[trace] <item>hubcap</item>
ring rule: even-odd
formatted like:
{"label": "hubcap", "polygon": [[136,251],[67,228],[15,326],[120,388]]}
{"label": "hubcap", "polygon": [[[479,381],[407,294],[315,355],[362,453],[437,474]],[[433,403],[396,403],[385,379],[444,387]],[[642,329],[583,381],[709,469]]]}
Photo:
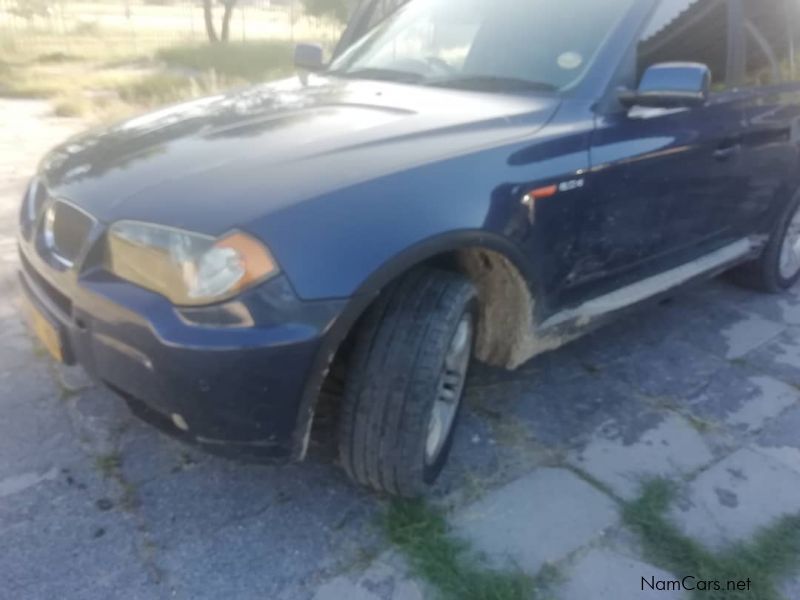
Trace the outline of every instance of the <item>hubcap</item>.
{"label": "hubcap", "polygon": [[425,451],[425,461],[428,466],[433,465],[439,457],[452,428],[461,400],[470,359],[473,335],[473,324],[471,315],[467,313],[462,318],[457,327],[447,352],[437,388],[437,396],[434,402],[429,420]]}
{"label": "hubcap", "polygon": [[781,251],[779,268],[780,274],[784,279],[792,279],[800,270],[800,208],[794,214],[785,233]]}

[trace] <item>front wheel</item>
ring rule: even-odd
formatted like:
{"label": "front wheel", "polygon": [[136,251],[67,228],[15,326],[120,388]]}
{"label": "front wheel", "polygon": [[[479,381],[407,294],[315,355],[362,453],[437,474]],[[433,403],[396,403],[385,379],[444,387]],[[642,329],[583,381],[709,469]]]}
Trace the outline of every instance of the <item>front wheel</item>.
{"label": "front wheel", "polygon": [[765,249],[759,258],[734,270],[732,276],[736,282],[755,289],[772,293],[777,293],[785,291],[792,287],[800,278],[800,194],[799,192],[788,206],[772,235]]}
{"label": "front wheel", "polygon": [[420,496],[435,481],[447,460],[460,407],[474,343],[477,321],[476,293],[469,280],[458,274],[429,268],[419,268],[406,275],[382,296],[369,311],[357,334],[346,380],[340,427],[340,455],[343,465],[353,480],[376,490],[406,497]]}

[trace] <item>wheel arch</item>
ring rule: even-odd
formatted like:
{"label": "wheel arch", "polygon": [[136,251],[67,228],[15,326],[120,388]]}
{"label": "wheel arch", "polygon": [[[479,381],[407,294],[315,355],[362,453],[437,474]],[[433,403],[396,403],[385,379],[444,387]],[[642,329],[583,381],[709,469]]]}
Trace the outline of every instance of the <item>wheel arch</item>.
{"label": "wheel arch", "polygon": [[501,367],[515,362],[510,355],[510,348],[504,353],[502,346],[513,346],[513,338],[523,332],[523,325],[533,326],[534,299],[539,296],[532,267],[519,248],[507,239],[498,235],[479,230],[457,232],[428,239],[412,247],[388,261],[364,280],[337,324],[347,331],[342,340],[357,326],[358,321],[382,291],[414,268],[425,265],[458,271],[468,277],[477,288],[481,307],[481,325],[478,336],[478,359]]}
{"label": "wheel arch", "polygon": [[301,403],[295,443],[297,459],[305,455],[318,399],[324,382],[334,362],[346,348],[361,319],[384,290],[414,268],[427,265],[460,272],[469,278],[477,288],[480,313],[476,346],[476,359],[491,365],[514,369],[530,357],[530,333],[534,326],[535,299],[538,295],[532,266],[518,247],[504,237],[481,230],[455,232],[430,238],[409,248],[386,262],[364,279],[346,307],[327,332],[315,359]]}

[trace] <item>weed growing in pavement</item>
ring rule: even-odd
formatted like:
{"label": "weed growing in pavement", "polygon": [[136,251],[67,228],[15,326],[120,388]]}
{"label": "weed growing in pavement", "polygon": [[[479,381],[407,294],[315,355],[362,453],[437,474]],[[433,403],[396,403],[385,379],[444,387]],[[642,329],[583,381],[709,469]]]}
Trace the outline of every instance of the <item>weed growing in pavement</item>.
{"label": "weed growing in pavement", "polygon": [[98,455],[95,459],[95,463],[97,468],[105,478],[111,479],[116,476],[121,466],[121,456],[117,453],[113,452],[106,454]]}
{"label": "weed growing in pavement", "polygon": [[542,598],[543,591],[557,575],[547,568],[536,579],[518,571],[503,571],[489,569],[481,566],[467,544],[452,535],[442,514],[421,501],[393,501],[385,518],[385,527],[390,539],[405,555],[414,573],[433,587],[444,600],[528,600]]}
{"label": "weed growing in pavement", "polygon": [[679,577],[690,575],[697,581],[738,581],[750,578],[750,591],[706,590],[694,590],[694,597],[709,600],[732,600],[738,598],[753,600],[781,600],[777,587],[782,577],[788,576],[800,566],[800,514],[784,517],[772,525],[763,529],[750,540],[736,544],[720,553],[714,553],[701,544],[686,536],[667,519],[666,513],[676,494],[675,486],[666,480],[654,480],[644,486],[642,495],[636,500],[623,506],[623,520],[641,539],[647,558],[655,564]]}

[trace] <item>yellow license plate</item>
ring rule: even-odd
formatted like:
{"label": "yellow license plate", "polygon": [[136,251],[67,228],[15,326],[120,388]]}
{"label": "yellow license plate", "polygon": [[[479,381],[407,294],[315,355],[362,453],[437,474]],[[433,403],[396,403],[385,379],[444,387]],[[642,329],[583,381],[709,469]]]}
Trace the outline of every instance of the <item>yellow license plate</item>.
{"label": "yellow license plate", "polygon": [[63,362],[63,356],[60,336],[57,329],[53,326],[29,300],[24,299],[23,304],[23,311],[30,328],[38,339],[53,358],[59,362]]}

